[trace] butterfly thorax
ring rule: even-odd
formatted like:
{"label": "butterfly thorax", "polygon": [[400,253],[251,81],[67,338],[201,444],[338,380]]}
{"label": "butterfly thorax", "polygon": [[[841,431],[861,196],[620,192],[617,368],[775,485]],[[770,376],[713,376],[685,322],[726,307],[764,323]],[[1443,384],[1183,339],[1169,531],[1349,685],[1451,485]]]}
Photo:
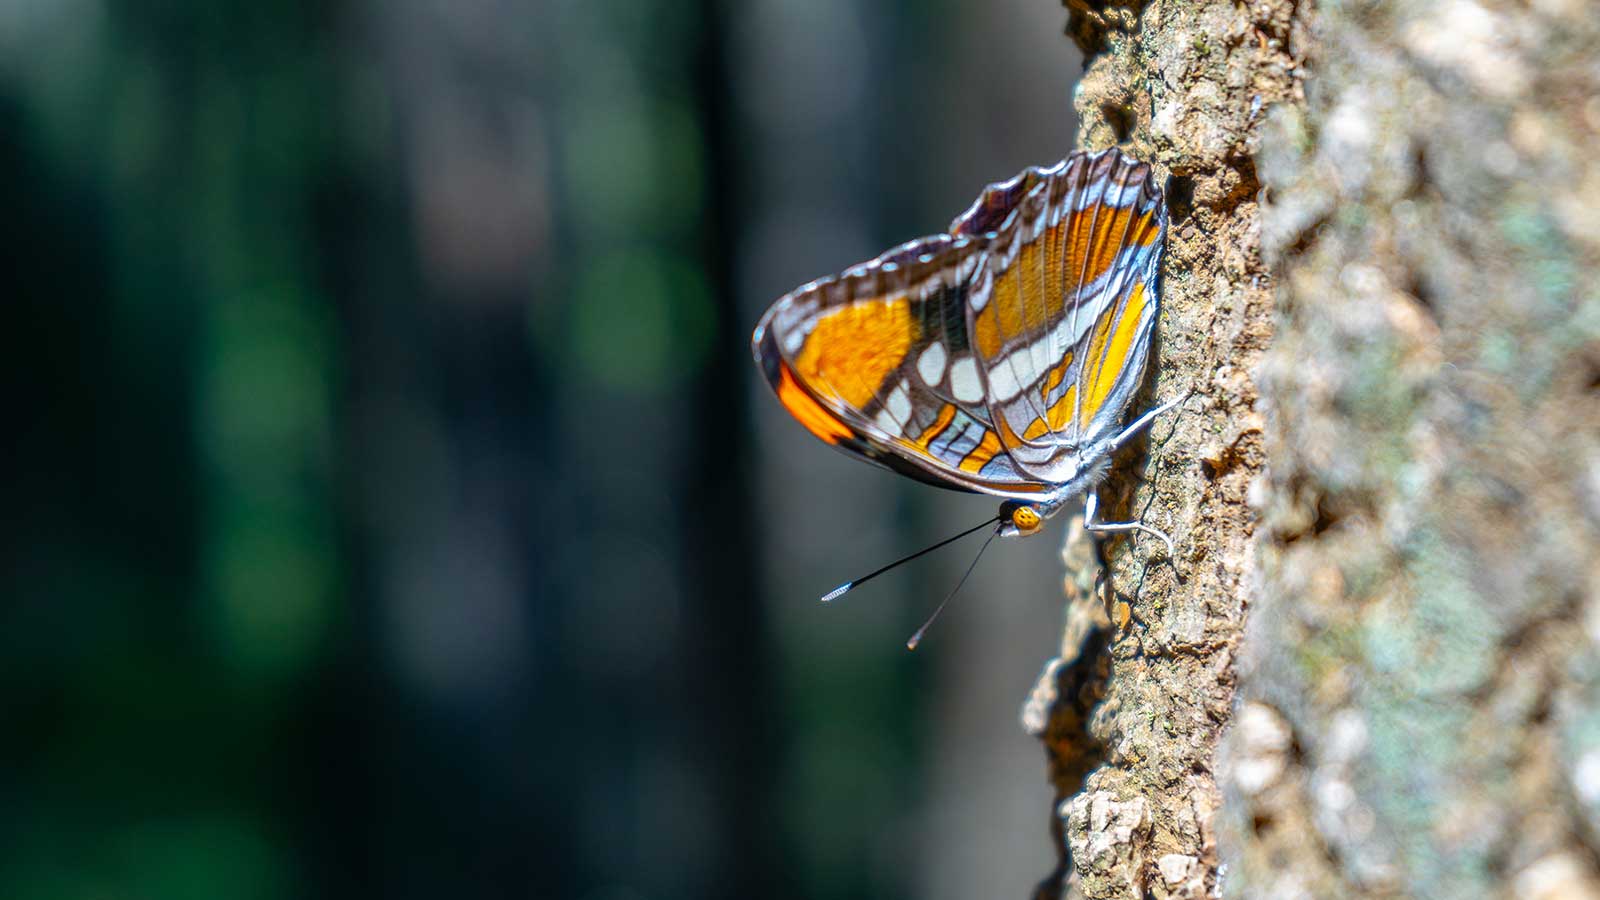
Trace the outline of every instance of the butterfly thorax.
{"label": "butterfly thorax", "polygon": [[1039,533],[1043,528],[1044,522],[1082,498],[1105,478],[1109,470],[1110,453],[1100,453],[1089,457],[1092,461],[1082,471],[1049,495],[1036,501],[1008,500],[1001,504],[999,513],[1001,537],[1026,537]]}

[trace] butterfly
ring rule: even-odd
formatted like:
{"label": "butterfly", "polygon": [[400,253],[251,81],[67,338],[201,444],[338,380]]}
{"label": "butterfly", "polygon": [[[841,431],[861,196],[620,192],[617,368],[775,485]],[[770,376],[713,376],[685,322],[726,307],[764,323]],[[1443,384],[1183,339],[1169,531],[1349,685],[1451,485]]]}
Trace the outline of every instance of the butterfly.
{"label": "butterfly", "polygon": [[[754,359],[786,410],[818,439],[853,455],[935,486],[1004,497],[995,522],[997,536],[1032,535],[1074,498],[1085,497],[1085,524],[1090,531],[1149,531],[1173,547],[1168,536],[1144,524],[1097,522],[1094,487],[1105,477],[1113,451],[1178,402],[1165,403],[1122,428],[1123,415],[1141,381],[1159,311],[1159,275],[1168,216],[1163,196],[1150,166],[1114,150],[1075,153],[1051,168],[1031,167],[1010,180],[990,185],[945,233],[910,241],[839,274],[805,284],[775,301],[751,335]],[[824,600],[842,593],[866,578],[844,585]]]}

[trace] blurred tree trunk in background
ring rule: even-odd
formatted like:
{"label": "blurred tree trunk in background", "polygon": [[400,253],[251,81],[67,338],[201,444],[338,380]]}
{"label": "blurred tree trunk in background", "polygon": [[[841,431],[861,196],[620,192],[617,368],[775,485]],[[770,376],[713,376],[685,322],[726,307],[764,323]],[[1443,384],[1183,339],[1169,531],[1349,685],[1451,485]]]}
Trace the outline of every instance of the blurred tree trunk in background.
{"label": "blurred tree trunk in background", "polygon": [[1261,374],[1269,424],[1258,556],[1261,578],[1239,662],[1243,712],[1224,758],[1231,790],[1225,852],[1243,894],[1578,897],[1600,896],[1596,872],[1600,814],[1600,465],[1600,188],[1600,7],[1575,0],[1446,4],[1414,1],[1357,9],[1330,4],[1315,13],[1309,105],[1270,116],[1257,159],[1272,197],[1263,218],[1263,246],[1280,279],[1279,333]]}
{"label": "blurred tree trunk in background", "polygon": [[[1600,661],[1593,649],[1600,636],[1600,244],[1600,13],[1583,1],[1358,3],[1068,3],[1071,34],[1093,57],[1077,96],[1083,147],[1123,146],[1169,169],[1172,212],[1155,399],[1196,392],[1123,461],[1102,495],[1116,517],[1143,518],[1178,540],[1175,565],[1145,536],[1109,544],[1110,619],[1095,591],[1073,591],[1065,649],[1023,716],[1049,747],[1068,864],[1041,888],[1095,897],[1600,896]],[[1108,675],[1070,663],[1109,643]]]}

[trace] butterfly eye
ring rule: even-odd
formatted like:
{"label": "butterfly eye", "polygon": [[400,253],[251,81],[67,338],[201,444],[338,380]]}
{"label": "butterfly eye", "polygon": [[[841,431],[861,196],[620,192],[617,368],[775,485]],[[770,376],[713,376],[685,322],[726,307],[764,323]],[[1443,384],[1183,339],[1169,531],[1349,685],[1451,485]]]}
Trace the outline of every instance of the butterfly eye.
{"label": "butterfly eye", "polygon": [[1022,535],[1030,534],[1037,530],[1042,524],[1042,518],[1036,510],[1029,506],[1019,506],[1012,513],[1011,519],[1012,523]]}

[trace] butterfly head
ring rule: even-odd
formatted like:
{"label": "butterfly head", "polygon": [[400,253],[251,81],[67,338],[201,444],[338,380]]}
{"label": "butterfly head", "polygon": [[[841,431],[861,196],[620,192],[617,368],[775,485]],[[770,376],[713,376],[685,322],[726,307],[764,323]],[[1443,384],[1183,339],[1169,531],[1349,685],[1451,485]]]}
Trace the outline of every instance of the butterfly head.
{"label": "butterfly head", "polygon": [[1037,507],[1016,501],[1008,501],[1001,506],[999,513],[1000,528],[999,535],[1005,537],[1030,536],[1039,532],[1042,527],[1045,517]]}

